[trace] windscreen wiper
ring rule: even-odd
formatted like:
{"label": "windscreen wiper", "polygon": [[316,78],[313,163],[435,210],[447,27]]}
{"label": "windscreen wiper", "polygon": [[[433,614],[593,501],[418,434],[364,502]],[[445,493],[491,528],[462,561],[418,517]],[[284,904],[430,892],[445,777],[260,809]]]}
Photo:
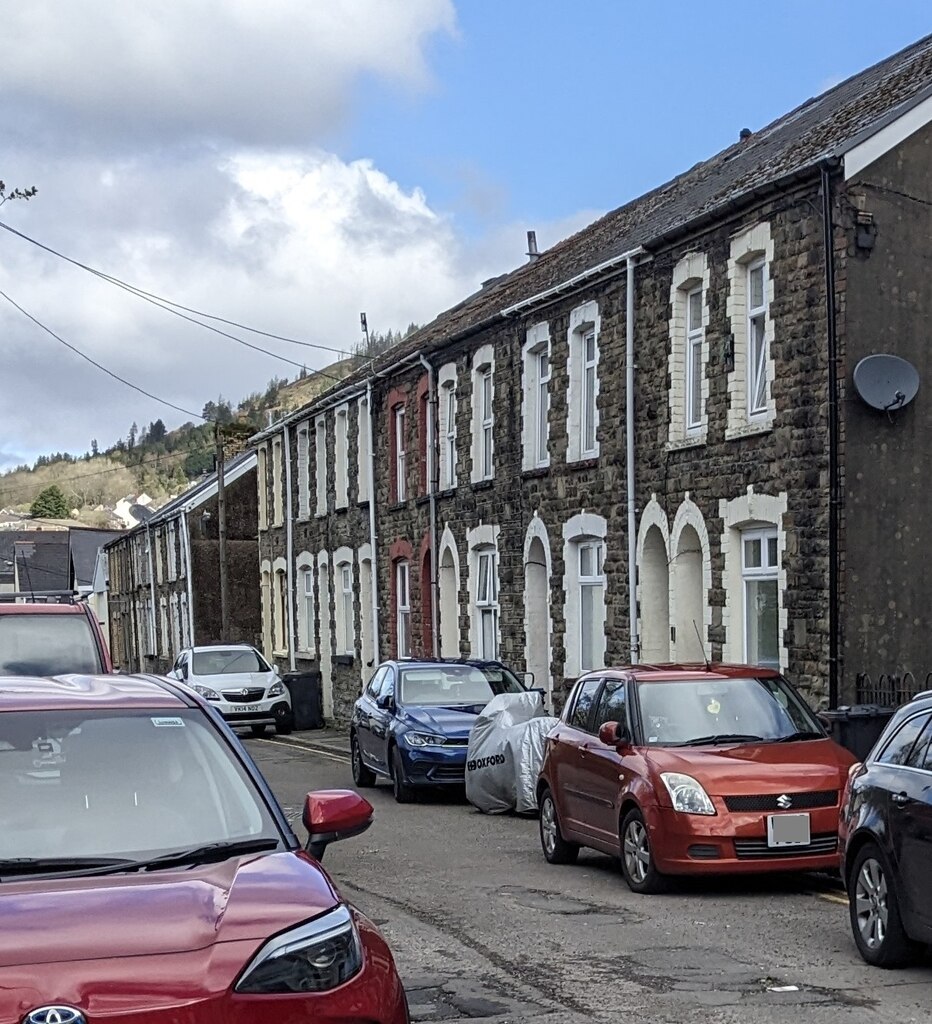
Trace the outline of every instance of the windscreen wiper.
{"label": "windscreen wiper", "polygon": [[800,740],[821,739],[826,738],[824,733],[819,732],[812,730],[800,730],[788,735],[777,738],[772,742],[783,743]]}
{"label": "windscreen wiper", "polygon": [[744,734],[732,734],[722,733],[694,738],[677,745],[684,746],[713,745],[720,743],[749,742],[762,742],[764,738],[758,735]]}
{"label": "windscreen wiper", "polygon": [[83,873],[83,869],[121,870],[123,865],[132,864],[130,860],[123,858],[89,857],[73,857],[27,857],[0,859],[0,882],[18,876],[41,875],[64,873],[68,874]]}
{"label": "windscreen wiper", "polygon": [[244,840],[223,841],[161,855],[157,857],[116,867],[115,871],[150,870],[188,864],[200,864],[220,861],[236,856],[271,850],[279,846],[280,840],[271,836]]}

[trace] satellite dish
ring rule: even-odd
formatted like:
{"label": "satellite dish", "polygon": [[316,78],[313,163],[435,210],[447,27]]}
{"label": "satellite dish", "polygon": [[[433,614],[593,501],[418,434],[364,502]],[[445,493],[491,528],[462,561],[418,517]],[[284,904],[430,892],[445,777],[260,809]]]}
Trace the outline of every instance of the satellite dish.
{"label": "satellite dish", "polygon": [[875,354],[862,358],[854,367],[853,381],[856,391],[865,403],[875,409],[888,412],[903,408],[913,400],[918,392],[920,380],[918,372],[910,362],[898,356],[887,354]]}

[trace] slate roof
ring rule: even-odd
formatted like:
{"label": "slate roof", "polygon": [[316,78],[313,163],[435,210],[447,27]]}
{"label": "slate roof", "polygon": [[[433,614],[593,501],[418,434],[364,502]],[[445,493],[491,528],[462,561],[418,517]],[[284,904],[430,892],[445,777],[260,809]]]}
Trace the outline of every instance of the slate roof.
{"label": "slate roof", "polygon": [[108,530],[80,529],[75,528],[70,531],[70,555],[75,587],[93,587],[98,552],[108,543],[122,535],[124,531]]}
{"label": "slate roof", "polygon": [[68,531],[30,531],[28,538],[21,538],[14,543],[14,553],[21,590],[28,591],[68,590],[71,585],[70,541]]}
{"label": "slate roof", "polygon": [[329,397],[361,383],[373,374],[419,351],[428,352],[464,332],[500,318],[503,310],[559,285],[579,274],[643,245],[646,249],[773,186],[814,172],[823,160],[839,157],[861,140],[932,93],[932,39],[932,34],[821,94],[652,191],[603,216],[599,220],[540,254],[539,258],[501,276],[317,397],[313,402],[254,436],[254,441],[305,415],[307,409],[325,403]]}

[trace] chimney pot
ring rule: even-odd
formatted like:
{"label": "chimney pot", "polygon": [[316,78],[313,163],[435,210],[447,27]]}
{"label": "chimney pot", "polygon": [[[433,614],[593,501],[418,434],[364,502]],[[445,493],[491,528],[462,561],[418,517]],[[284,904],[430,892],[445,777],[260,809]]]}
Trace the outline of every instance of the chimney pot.
{"label": "chimney pot", "polygon": [[740,141],[745,141],[751,137],[753,133],[749,128],[742,128],[739,134]]}
{"label": "chimney pot", "polygon": [[536,235],[536,231],[530,229],[527,233],[528,250],[527,254],[531,263],[539,257]]}

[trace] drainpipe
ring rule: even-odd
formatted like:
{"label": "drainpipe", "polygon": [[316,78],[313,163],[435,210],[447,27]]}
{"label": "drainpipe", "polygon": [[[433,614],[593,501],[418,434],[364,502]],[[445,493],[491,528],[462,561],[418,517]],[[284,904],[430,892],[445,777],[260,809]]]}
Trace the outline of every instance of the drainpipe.
{"label": "drainpipe", "polygon": [[192,574],[193,575],[189,527],[188,525],[187,510],[183,510],[181,514],[182,540],[182,546],[185,562],[188,615],[188,639],[191,646],[196,646],[195,631],[193,586]]}
{"label": "drainpipe", "polygon": [[286,573],[288,598],[287,609],[288,607],[289,661],[290,670],[294,672],[296,667],[295,660],[296,639],[295,635],[293,545],[292,484],[290,435],[290,427],[286,422],[284,430],[283,456],[285,464],[285,487],[287,500],[285,504],[286,528]]}
{"label": "drainpipe", "polygon": [[826,300],[826,318],[828,373],[829,493],[829,581],[828,612],[829,644],[829,708],[838,707],[839,691],[838,636],[838,578],[839,574],[838,527],[840,500],[838,479],[837,343],[835,309],[835,278],[831,205],[830,167],[824,163],[820,166]]}
{"label": "drainpipe", "polygon": [[147,543],[147,556],[150,581],[150,595],[152,608],[152,612],[150,617],[150,644],[157,656],[158,646],[153,642],[155,637],[155,602],[156,598],[155,583],[155,578],[153,570],[152,544],[151,541],[151,529],[149,523],[146,523]]}
{"label": "drainpipe", "polygon": [[369,522],[371,557],[371,608],[372,624],[373,664],[378,665],[380,661],[379,632],[378,564],[376,543],[377,539],[376,523],[375,462],[375,455],[373,433],[373,415],[372,382],[370,377],[366,384],[367,430],[369,455],[368,462]]}
{"label": "drainpipe", "polygon": [[431,579],[430,584],[431,601],[432,653],[433,657],[439,657],[439,640],[438,636],[439,620],[439,606],[437,555],[436,495],[439,488],[439,462],[436,451],[436,438],[437,400],[433,365],[421,354],[419,360],[427,371],[428,377],[427,453],[427,471],[429,502],[430,530]]}
{"label": "drainpipe", "polygon": [[636,525],[634,407],[634,373],[635,369],[634,346],[634,326],[635,306],[634,295],[636,255],[628,255],[626,263],[626,449],[628,568],[630,664],[637,664],[639,660],[639,639],[637,633],[636,574]]}

